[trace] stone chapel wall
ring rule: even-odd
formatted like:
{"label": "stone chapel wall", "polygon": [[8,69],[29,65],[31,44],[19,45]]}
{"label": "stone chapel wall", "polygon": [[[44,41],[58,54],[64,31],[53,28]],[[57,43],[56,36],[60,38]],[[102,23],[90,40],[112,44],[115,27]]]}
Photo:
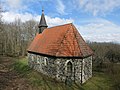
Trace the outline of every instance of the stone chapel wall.
{"label": "stone chapel wall", "polygon": [[39,72],[40,72],[51,77],[55,78],[60,81],[65,82],[65,81],[67,77],[67,64],[69,61],[72,65],[72,67],[71,80],[76,82],[77,83],[83,83],[91,77],[92,77],[92,56],[82,59],[73,59],[59,58],[47,57],[34,54],[28,53],[28,65],[32,68],[33,68]]}
{"label": "stone chapel wall", "polygon": [[88,79],[92,77],[92,56],[91,56],[89,57],[88,57],[84,59],[83,58],[83,63],[82,76],[82,83],[86,82]]}
{"label": "stone chapel wall", "polygon": [[57,73],[56,68],[55,63],[54,65],[55,59],[54,58],[46,57],[42,56],[29,53],[28,54],[28,61],[29,59],[28,64],[29,66],[34,69],[37,70],[37,71],[47,75],[51,77],[55,77],[56,75],[56,71]]}

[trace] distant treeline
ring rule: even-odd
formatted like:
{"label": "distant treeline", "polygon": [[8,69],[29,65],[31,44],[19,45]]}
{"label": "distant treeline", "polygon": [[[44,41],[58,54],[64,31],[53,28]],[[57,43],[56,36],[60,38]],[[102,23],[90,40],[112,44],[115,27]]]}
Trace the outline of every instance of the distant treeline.
{"label": "distant treeline", "polygon": [[104,62],[111,62],[115,63],[120,62],[120,44],[114,43],[110,42],[112,43],[104,43],[106,42],[102,43],[92,42],[88,42],[89,46],[91,47],[94,52],[94,55],[93,59],[94,61],[92,62],[96,62],[98,64],[102,64]]}

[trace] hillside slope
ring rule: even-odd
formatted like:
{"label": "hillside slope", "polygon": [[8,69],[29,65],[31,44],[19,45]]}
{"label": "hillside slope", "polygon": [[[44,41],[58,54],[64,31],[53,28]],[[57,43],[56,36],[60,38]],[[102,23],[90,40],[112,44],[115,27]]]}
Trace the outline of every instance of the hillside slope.
{"label": "hillside slope", "polygon": [[0,58],[0,90],[110,90],[112,85],[112,82],[108,76],[101,72],[95,72],[93,73],[93,77],[89,80],[83,85],[72,83],[72,85],[70,86],[66,85],[63,83],[61,83],[51,78],[40,73],[30,69],[27,64],[27,59],[25,58],[21,58],[19,59],[7,57],[4,57]]}

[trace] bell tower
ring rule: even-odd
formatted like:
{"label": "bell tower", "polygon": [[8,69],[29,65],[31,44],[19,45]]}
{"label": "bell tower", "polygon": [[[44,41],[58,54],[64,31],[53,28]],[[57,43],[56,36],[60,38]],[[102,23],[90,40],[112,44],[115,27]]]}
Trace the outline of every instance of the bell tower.
{"label": "bell tower", "polygon": [[39,34],[43,32],[44,29],[48,27],[46,22],[44,14],[44,10],[42,8],[42,13],[40,21],[38,26],[39,30]]}

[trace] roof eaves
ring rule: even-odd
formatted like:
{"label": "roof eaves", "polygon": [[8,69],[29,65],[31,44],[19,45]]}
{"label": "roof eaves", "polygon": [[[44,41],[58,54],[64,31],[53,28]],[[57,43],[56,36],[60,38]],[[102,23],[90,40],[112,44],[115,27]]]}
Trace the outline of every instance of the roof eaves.
{"label": "roof eaves", "polygon": [[81,59],[82,59],[92,56],[92,53],[91,55],[83,56],[85,57],[79,56],[56,56],[45,54],[36,52],[30,51],[28,51],[28,53],[37,54],[35,55],[40,55],[48,57],[61,58],[71,58],[69,59],[73,58],[71,59],[78,59],[76,58]]}

